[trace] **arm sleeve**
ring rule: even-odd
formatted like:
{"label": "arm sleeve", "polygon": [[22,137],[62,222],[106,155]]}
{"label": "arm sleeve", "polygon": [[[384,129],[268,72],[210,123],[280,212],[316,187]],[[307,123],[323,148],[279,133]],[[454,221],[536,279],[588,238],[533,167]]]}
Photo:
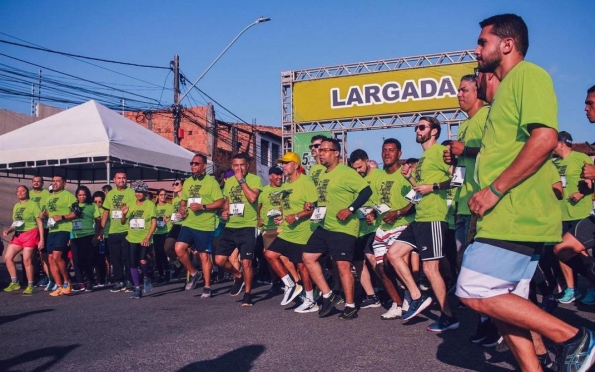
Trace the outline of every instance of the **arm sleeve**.
{"label": "arm sleeve", "polygon": [[350,206],[351,208],[352,206],[354,210],[361,208],[369,199],[372,195],[372,191],[370,187],[371,186],[366,186],[365,188],[360,191],[356,199]]}

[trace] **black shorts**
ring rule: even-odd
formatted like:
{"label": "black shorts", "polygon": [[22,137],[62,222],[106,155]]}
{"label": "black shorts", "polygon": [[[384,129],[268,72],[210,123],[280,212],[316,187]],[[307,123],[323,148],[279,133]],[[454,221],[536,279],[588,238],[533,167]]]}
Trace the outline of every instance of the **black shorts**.
{"label": "black shorts", "polygon": [[421,222],[415,221],[408,225],[406,229],[401,233],[396,241],[405,243],[413,247],[414,251],[419,254],[421,260],[429,260],[438,259],[444,257],[443,247],[448,229],[448,224],[443,221]]}
{"label": "black shorts", "polygon": [[366,258],[366,254],[370,254],[373,255],[372,243],[374,242],[375,232],[373,232],[366,235],[358,237],[356,240],[353,261],[364,261]]}
{"label": "black shorts", "polygon": [[568,232],[569,232],[575,229],[574,228],[582,219],[578,220],[564,221],[562,221],[562,236]]}
{"label": "black shorts", "polygon": [[328,231],[319,226],[313,233],[304,249],[304,253],[312,253],[329,254],[334,261],[353,261],[355,246],[357,238],[351,235],[339,232]]}
{"label": "black shorts", "polygon": [[256,243],[257,231],[256,227],[234,228],[225,227],[221,234],[217,248],[216,255],[230,256],[237,247],[240,253],[240,258],[243,260],[252,260],[254,257],[254,252]]}
{"label": "black shorts", "polygon": [[46,245],[47,247],[47,251],[50,255],[54,251],[58,251],[64,253],[68,252],[68,242],[70,239],[70,232],[54,232],[48,234],[48,239]]}
{"label": "black shorts", "polygon": [[171,229],[167,234],[167,238],[172,238],[176,240],[177,240],[182,226],[181,225],[173,224]]}
{"label": "black shorts", "polygon": [[150,247],[143,246],[139,243],[129,243],[130,254],[131,260],[131,268],[139,267],[141,260],[147,260]]}
{"label": "black shorts", "polygon": [[595,248],[595,217],[590,216],[575,224],[575,226],[568,232],[573,236],[587,249]]}
{"label": "black shorts", "polygon": [[292,263],[297,264],[302,263],[302,254],[306,245],[294,243],[285,240],[281,238],[277,237],[271,244],[268,249],[269,250],[280,254],[288,258]]}

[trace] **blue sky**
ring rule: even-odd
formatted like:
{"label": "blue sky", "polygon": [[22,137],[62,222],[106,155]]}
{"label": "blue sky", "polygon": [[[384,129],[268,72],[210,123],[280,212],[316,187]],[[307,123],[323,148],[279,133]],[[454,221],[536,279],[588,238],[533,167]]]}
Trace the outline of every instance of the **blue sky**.
{"label": "blue sky", "polygon": [[[530,45],[527,59],[542,66],[552,75],[558,96],[560,129],[569,131],[576,141],[594,141],[583,110],[586,89],[595,83],[593,39],[589,36],[595,10],[595,1],[435,1],[295,1],[114,1],[29,1],[3,0],[0,6],[0,39],[19,42],[13,37],[54,50],[114,60],[167,67],[175,54],[179,54],[181,70],[191,83],[196,79],[240,30],[261,16],[271,17],[272,21],[252,27],[231,48],[197,86],[247,122],[277,126],[281,124],[280,73],[284,71],[346,63],[473,49],[480,31],[478,22],[491,15],[509,12],[520,14],[529,25]],[[120,73],[115,73],[66,57],[0,44],[0,53],[5,54],[152,98],[168,107],[173,102],[172,75],[167,71],[92,62]],[[403,144],[405,157],[420,156],[421,150],[409,128],[369,132],[348,136],[349,149],[364,148],[372,158],[379,159],[379,145],[383,137],[397,137]],[[28,100],[0,94],[0,107],[26,113],[30,111]],[[0,56],[1,64],[37,73],[38,68]],[[193,92],[192,99],[185,99],[183,105],[204,104],[209,100]],[[237,121],[217,106],[216,115],[224,121]],[[90,84],[62,77],[74,85]],[[44,77],[58,76],[53,72],[43,71]],[[125,74],[144,81],[135,80],[119,74]],[[114,97],[122,94],[112,90]]]}

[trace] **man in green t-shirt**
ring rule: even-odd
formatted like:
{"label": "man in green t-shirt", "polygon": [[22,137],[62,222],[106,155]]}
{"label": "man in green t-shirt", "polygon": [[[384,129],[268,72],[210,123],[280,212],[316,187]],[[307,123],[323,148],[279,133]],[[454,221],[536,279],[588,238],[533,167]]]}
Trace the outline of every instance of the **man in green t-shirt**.
{"label": "man in green t-shirt", "polygon": [[200,277],[193,265],[188,254],[189,247],[193,246],[195,251],[199,252],[204,278],[204,285],[202,298],[211,298],[211,282],[212,264],[211,259],[213,235],[218,223],[217,210],[223,206],[223,197],[218,182],[212,177],[206,174],[207,162],[206,156],[202,154],[196,154],[190,163],[192,176],[185,180],[183,185],[182,198],[180,202],[180,214],[185,218],[179,233],[175,247],[176,256],[190,275],[184,289],[190,290],[195,288]]}
{"label": "man in green t-shirt", "polygon": [[[129,244],[126,238],[128,232],[127,226],[120,223],[122,215],[122,206],[130,206],[136,202],[135,193],[132,189],[127,186],[127,177],[124,171],[118,170],[114,173],[113,181],[116,187],[107,193],[103,206],[104,210],[102,216],[102,229],[109,228],[108,244],[111,263],[113,267],[112,273],[115,282],[114,286],[110,291],[115,293],[121,291],[132,292],[134,289],[130,269],[131,261]],[[107,220],[111,221],[108,228]]]}
{"label": "man in green t-shirt", "polygon": [[555,243],[561,239],[561,212],[551,187],[552,168],[545,166],[557,144],[557,102],[552,80],[545,70],[524,60],[529,45],[527,26],[520,16],[512,14],[504,14],[491,17],[479,23],[482,28],[475,51],[480,72],[492,72],[500,82],[485,127],[476,166],[480,190],[473,195],[468,203],[471,212],[479,216],[475,241],[465,251],[456,292],[464,304],[476,311],[491,317],[496,323],[522,370],[541,370],[529,330],[562,345],[562,351],[557,357],[560,370],[588,370],[595,360],[595,333],[585,328],[579,330],[543,311],[528,300],[529,283],[535,271],[539,254],[545,243]]}
{"label": "man in green t-shirt", "polygon": [[[47,246],[43,246],[45,247],[39,251],[39,256],[42,266],[39,272],[40,278],[38,286],[47,286],[47,291],[51,291],[55,290],[55,282],[51,278],[48,257]],[[32,185],[29,194],[30,200],[34,201],[38,205],[41,210],[45,204],[45,201],[50,194],[48,190],[43,188],[44,184],[43,177],[37,175],[32,178]],[[44,239],[47,243],[47,239],[49,231],[44,222]]]}
{"label": "man in green t-shirt", "polygon": [[[231,296],[237,296],[245,285],[245,292],[242,302],[242,306],[248,307],[253,305],[251,294],[253,274],[252,263],[257,235],[257,218],[258,198],[262,188],[262,180],[256,175],[248,172],[249,157],[244,153],[233,155],[231,165],[234,175],[226,180],[223,193],[224,199],[222,218],[228,221],[220,237],[215,258],[216,265],[228,271],[235,279],[230,292]],[[228,258],[236,248],[239,250],[243,274],[232,265]]]}
{"label": "man in green t-shirt", "polygon": [[316,135],[311,138],[311,143],[309,147],[311,152],[311,155],[315,162],[310,168],[308,174],[310,178],[311,178],[315,185],[317,185],[320,174],[322,172],[326,169],[324,166],[320,164],[319,149],[321,144],[324,139],[327,139],[327,137],[323,135]]}
{"label": "man in green t-shirt", "polygon": [[42,213],[42,217],[47,220],[49,231],[47,245],[51,273],[54,280],[59,287],[50,293],[51,296],[67,295],[71,293],[70,277],[66,268],[66,263],[65,259],[68,251],[68,244],[72,230],[72,222],[77,216],[71,206],[77,201],[73,194],[65,190],[65,176],[57,175],[52,178],[53,193],[46,200]]}
{"label": "man in green t-shirt", "polygon": [[328,254],[336,263],[342,286],[345,294],[346,305],[339,319],[344,320],[349,320],[357,318],[354,295],[354,280],[351,268],[357,236],[359,229],[359,221],[355,213],[372,196],[372,191],[363,178],[350,168],[340,163],[340,143],[335,139],[323,139],[319,148],[320,162],[327,169],[320,174],[317,185],[318,195],[317,203],[306,203],[306,211],[313,211],[312,219],[320,222],[317,228],[309,239],[303,253],[303,260],[314,282],[319,288],[323,295],[322,307],[319,312],[319,317],[326,317],[336,305],[344,301],[341,296],[332,292],[325,279],[318,259],[322,256]]}
{"label": "man in green t-shirt", "polygon": [[441,132],[440,122],[435,117],[421,117],[415,129],[417,143],[421,144],[424,151],[416,168],[415,185],[410,193],[411,202],[416,204],[415,220],[400,234],[395,243],[388,249],[387,257],[411,295],[411,302],[408,310],[404,313],[402,318],[407,321],[418,315],[432,303],[432,299],[423,295],[415,282],[408,264],[408,258],[411,253],[418,254],[422,262],[423,270],[430,283],[442,311],[438,320],[427,328],[428,331],[441,332],[459,328],[459,322],[451,311],[447,299],[445,283],[439,269],[439,261],[444,255],[443,248],[448,229],[446,218],[447,211],[446,190],[450,185],[449,165],[444,163],[443,156],[446,147],[436,142]]}

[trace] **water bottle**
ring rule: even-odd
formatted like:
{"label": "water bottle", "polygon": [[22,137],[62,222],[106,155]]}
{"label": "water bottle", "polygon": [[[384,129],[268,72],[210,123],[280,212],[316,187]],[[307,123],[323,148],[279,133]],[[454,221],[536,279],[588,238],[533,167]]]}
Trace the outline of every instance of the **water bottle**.
{"label": "water bottle", "polygon": [[100,255],[104,255],[105,253],[105,243],[104,239],[100,239],[99,242],[99,253]]}

